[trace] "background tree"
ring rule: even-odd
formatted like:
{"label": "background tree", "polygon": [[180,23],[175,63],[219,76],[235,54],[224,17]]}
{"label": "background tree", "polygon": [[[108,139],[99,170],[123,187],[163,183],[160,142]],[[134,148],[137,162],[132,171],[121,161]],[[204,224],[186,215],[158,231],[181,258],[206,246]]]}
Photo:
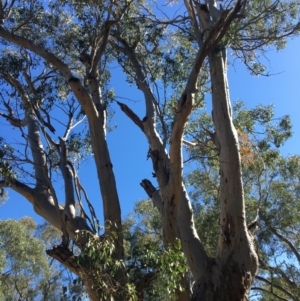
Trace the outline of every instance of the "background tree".
{"label": "background tree", "polygon": [[[184,1],[186,11],[171,18],[166,15],[160,18],[155,10],[151,10],[151,2],[75,1],[52,1],[47,4],[37,1],[0,1],[2,50],[1,77],[3,88],[1,102],[3,109],[1,116],[18,129],[22,143],[15,147],[1,138],[1,188],[9,187],[31,202],[35,211],[63,233],[62,244],[47,252],[82,279],[91,300],[143,298],[145,286],[130,282],[124,264],[124,233],[121,221],[121,211],[114,173],[106,138],[107,106],[113,94],[105,89],[115,59],[127,75],[129,83],[134,83],[143,94],[145,102],[145,115],[142,120],[125,103],[117,102],[122,110],[143,132],[149,145],[148,157],[152,160],[158,188],[145,178],[141,184],[159,211],[163,231],[161,244],[168,250],[169,258],[180,256],[178,239],[182,248],[194,283],[191,295],[189,287],[192,282],[187,273],[177,272],[175,295],[176,300],[246,300],[257,271],[258,263],[252,236],[246,224],[244,189],[242,174],[242,152],[249,151],[247,133],[237,131],[233,122],[228,89],[226,48],[230,47],[236,56],[242,58],[251,71],[257,75],[265,71],[257,58],[272,44],[279,48],[284,46],[285,37],[296,34],[299,27],[296,19],[299,6],[298,1],[226,1],[220,5],[215,1],[198,2]],[[219,175],[219,230],[214,257],[210,257],[196,231],[192,209],[183,180],[182,141],[191,112],[196,115],[208,90],[211,94],[213,130],[206,133],[217,156],[214,163]],[[76,172],[79,162],[90,149],[93,154],[102,198],[105,224],[104,235],[99,236],[99,225],[93,208]],[[59,177],[64,187],[63,205],[58,198],[54,178]],[[78,258],[70,248],[70,239],[83,251]],[[82,199],[86,200],[90,213],[90,218],[83,208]],[[79,213],[75,211],[76,199],[79,204]],[[144,274],[144,282],[152,275]],[[211,90],[206,86],[210,80]],[[137,289],[135,295],[133,283]],[[162,90],[164,97],[159,97]]]}
{"label": "background tree", "polygon": [[51,235],[51,244],[57,236],[58,231],[49,225],[45,225],[42,227],[37,227],[36,223],[30,218],[26,217],[19,221],[9,220],[0,220],[0,256],[1,260],[0,291],[0,295],[3,300],[54,300],[82,300],[83,294],[83,287],[79,279],[72,279],[71,275],[66,273],[65,269],[61,269],[57,263],[49,261],[45,251],[47,233]]}

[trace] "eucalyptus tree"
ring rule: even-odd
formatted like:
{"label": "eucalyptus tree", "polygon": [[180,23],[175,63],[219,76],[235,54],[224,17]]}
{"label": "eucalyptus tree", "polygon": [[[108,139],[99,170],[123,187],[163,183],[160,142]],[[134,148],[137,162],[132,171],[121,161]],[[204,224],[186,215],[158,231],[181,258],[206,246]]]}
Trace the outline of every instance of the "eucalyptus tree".
{"label": "eucalyptus tree", "polygon": [[[9,142],[1,138],[1,189],[9,187],[32,203],[34,210],[63,233],[61,244],[47,252],[82,279],[91,300],[122,299],[131,300],[142,299],[145,286],[130,282],[124,264],[124,244],[120,204],[113,167],[106,139],[107,107],[112,95],[106,88],[110,73],[110,64],[119,64],[133,84],[143,93],[145,102],[145,116],[141,119],[125,103],[117,102],[119,106],[144,134],[149,145],[148,155],[152,162],[159,189],[145,178],[141,184],[159,211],[163,229],[162,244],[171,250],[180,241],[193,280],[183,276],[178,278],[178,287],[174,290],[177,300],[246,300],[257,271],[258,263],[252,236],[247,228],[240,151],[237,132],[233,124],[226,72],[227,66],[226,48],[231,47],[236,56],[242,58],[252,72],[258,74],[264,71],[258,60],[258,53],[273,45],[279,48],[284,46],[285,37],[296,34],[299,27],[297,21],[298,1],[224,1],[222,5],[214,1],[184,1],[184,9],[171,18],[167,14],[151,10],[152,2],[134,1],[48,1],[0,1],[1,33],[1,79],[3,88],[1,94],[2,116],[19,131],[23,143],[13,148]],[[192,208],[183,181],[182,142],[189,116],[204,104],[204,94],[210,92],[212,97],[214,131],[208,135],[217,151],[220,180],[220,230],[215,257],[209,257],[195,229]],[[106,232],[99,237],[98,224],[92,204],[77,175],[76,167],[89,150],[93,153],[102,200]],[[64,205],[57,196],[54,176],[58,176],[64,187]],[[82,250],[81,256],[75,256],[70,247],[70,239]],[[82,207],[82,198],[86,199],[90,212],[90,217]],[[76,199],[79,203],[79,210],[75,211]],[[145,284],[150,275],[144,273]],[[208,77],[211,83],[211,89],[207,88]],[[191,294],[189,286],[194,283]]]}

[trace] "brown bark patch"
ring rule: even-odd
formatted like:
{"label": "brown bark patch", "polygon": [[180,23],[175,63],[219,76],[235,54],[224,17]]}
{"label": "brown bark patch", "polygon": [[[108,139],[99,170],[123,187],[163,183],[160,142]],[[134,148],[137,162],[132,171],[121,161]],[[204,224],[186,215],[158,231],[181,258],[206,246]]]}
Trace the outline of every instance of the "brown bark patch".
{"label": "brown bark patch", "polygon": [[193,294],[192,301],[246,301],[253,279],[250,273],[244,270],[243,266],[232,260],[234,256],[231,256],[228,260],[224,265],[218,265],[214,259],[210,259],[207,266],[206,272],[195,284],[193,290]]}

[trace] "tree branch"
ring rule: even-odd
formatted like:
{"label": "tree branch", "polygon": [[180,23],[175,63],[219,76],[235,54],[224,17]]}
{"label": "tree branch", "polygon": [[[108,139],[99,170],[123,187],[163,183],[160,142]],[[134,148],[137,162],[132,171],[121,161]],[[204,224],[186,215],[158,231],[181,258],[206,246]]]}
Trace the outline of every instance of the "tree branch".
{"label": "tree branch", "polygon": [[144,293],[145,289],[147,289],[151,283],[155,278],[156,277],[156,273],[154,272],[150,272],[146,274],[136,283],[136,288],[138,295],[138,301],[143,301],[144,299]]}
{"label": "tree branch", "polygon": [[[113,46],[117,51],[122,52],[128,57],[135,74],[138,88],[143,92],[145,98],[146,110],[146,115],[143,120],[143,124],[144,132],[150,145],[149,154],[153,163],[153,168],[157,177],[160,190],[155,192],[161,203],[162,213],[162,218],[164,233],[164,241],[165,245],[176,241],[176,237],[180,237],[178,230],[178,226],[176,218],[177,208],[174,201],[174,185],[170,186],[169,175],[170,159],[158,134],[155,127],[155,118],[154,114],[155,110],[155,99],[147,81],[147,75],[144,73],[143,68],[139,61],[134,47],[130,47],[124,39],[116,37],[116,42],[112,41]],[[207,261],[207,256],[196,232],[193,219],[191,205],[185,190],[181,182],[179,186],[180,194],[180,206],[182,214],[181,224],[183,248],[189,262],[189,265],[195,278],[200,277],[204,271]],[[143,181],[144,188],[149,189],[147,193],[153,197],[154,195],[150,184],[147,188],[147,183]],[[192,263],[199,262],[200,264],[196,266]],[[116,45],[118,41],[123,47]]]}
{"label": "tree branch", "polygon": [[295,296],[290,292],[281,286],[272,282],[273,281],[270,281],[261,276],[257,275],[255,278],[258,280],[268,284],[272,287],[273,287],[279,290],[284,293],[288,296],[293,299],[295,299]]}
{"label": "tree branch", "polygon": [[274,234],[288,245],[296,257],[298,261],[299,264],[300,262],[300,255],[298,251],[297,250],[297,249],[290,240],[289,240],[284,236],[279,233],[274,227],[270,226],[269,227],[269,228]]}
{"label": "tree branch", "polygon": [[[69,161],[68,163],[71,169],[72,169],[74,182],[76,192],[78,200],[81,210],[81,214],[84,218],[88,220],[94,232],[96,233],[100,231],[100,223],[96,215],[94,208],[88,198],[87,193],[83,186],[81,184],[77,173],[75,168],[73,164]],[[91,216],[91,220],[90,218],[86,213],[83,207],[83,205],[81,199],[81,192],[83,192],[86,201],[88,205]]]}
{"label": "tree branch", "polygon": [[[43,185],[47,187],[48,179],[48,171],[46,163],[46,158],[45,153],[43,149],[43,146],[40,135],[40,130],[39,125],[37,119],[36,110],[31,107],[30,106],[26,112],[27,127],[28,131],[27,140],[30,146],[31,153],[33,158],[34,166],[35,173],[36,185],[39,186]],[[3,76],[6,81],[13,87],[15,88],[19,95],[22,100],[24,107],[28,107],[31,103],[31,102],[22,85],[19,80],[15,78],[8,73],[4,73]],[[43,171],[45,168],[46,172]]]}
{"label": "tree branch", "polygon": [[285,299],[285,298],[279,296],[273,292],[271,292],[263,288],[257,287],[252,287],[251,290],[255,290],[264,292],[272,295],[280,300],[285,301],[289,301],[289,299]]}
{"label": "tree branch", "polygon": [[93,300],[99,300],[98,289],[99,288],[97,284],[93,281],[92,277],[88,274],[85,268],[78,263],[78,256],[75,256],[69,249],[62,246],[57,246],[52,249],[46,251],[48,255],[57,260],[64,266],[76,275],[81,278],[84,284],[90,299]]}
{"label": "tree branch", "polygon": [[22,119],[19,119],[9,115],[3,114],[5,113],[0,112],[0,116],[4,117],[12,126],[17,127],[23,127],[27,125],[27,121],[26,118]]}
{"label": "tree branch", "polygon": [[144,178],[140,184],[148,195],[151,198],[154,205],[159,211],[162,216],[163,213],[163,205],[161,197],[158,190],[157,190],[149,180],[145,179]]}
{"label": "tree branch", "polygon": [[194,95],[197,91],[196,85],[200,70],[206,57],[219,43],[226,33],[228,28],[240,10],[240,1],[237,1],[236,5],[232,12],[228,11],[224,11],[221,15],[219,19],[210,31],[202,46],[198,52],[187,82],[185,89],[178,103],[172,131],[171,135],[170,144],[170,180],[173,184],[174,190],[174,200],[175,204],[178,203],[181,194],[182,176],[183,165],[182,152],[182,142],[184,127],[192,110],[194,103]]}
{"label": "tree branch", "polygon": [[143,123],[139,117],[125,104],[118,101],[117,102],[117,103],[120,107],[123,112],[141,129],[144,133],[144,127]]}
{"label": "tree branch", "polygon": [[0,36],[6,40],[11,42],[21,47],[23,47],[35,53],[41,57],[43,58],[54,66],[59,70],[60,70],[66,79],[68,80],[72,78],[72,74],[67,65],[65,64],[53,54],[44,49],[44,48],[37,45],[33,43],[33,41],[27,39],[9,32],[1,26],[0,27]]}
{"label": "tree branch", "polygon": [[93,49],[91,54],[92,58],[91,70],[88,75],[95,76],[96,76],[98,72],[98,65],[103,54],[106,48],[108,41],[111,27],[118,22],[114,20],[108,20],[106,21],[105,21],[100,33],[97,39],[101,39],[101,44],[97,45],[98,49]]}
{"label": "tree branch", "polygon": [[60,148],[59,146],[60,151],[59,155],[60,159],[60,167],[62,174],[64,182],[65,194],[64,220],[66,224],[70,219],[74,219],[75,217],[75,201],[74,192],[73,179],[73,175],[68,165],[68,153],[67,149],[66,142],[63,138],[60,138]]}
{"label": "tree branch", "polygon": [[77,99],[84,109],[87,115],[88,114],[93,112],[95,115],[95,106],[93,105],[91,97],[83,86],[78,78],[74,77],[69,67],[59,59],[52,53],[48,51],[44,48],[37,45],[32,41],[28,39],[22,37],[9,32],[0,25],[0,36],[5,39],[21,47],[23,47],[35,53],[44,59],[49,63],[59,70],[64,77],[68,83]]}
{"label": "tree branch", "polygon": [[259,264],[261,269],[264,269],[268,271],[268,272],[277,273],[282,277],[287,284],[288,285],[293,288],[297,287],[297,284],[289,278],[283,270],[277,266],[278,267],[273,267],[268,265],[265,263],[260,259],[259,260]]}
{"label": "tree branch", "polygon": [[35,197],[34,193],[34,189],[31,188],[25,184],[15,179],[5,180],[0,181],[0,188],[10,188],[20,194],[33,204],[34,204]]}
{"label": "tree branch", "polygon": [[[41,107],[40,108],[36,108],[33,106],[35,110],[35,112],[38,118],[42,125],[48,128],[53,134],[55,133],[55,129],[52,125],[50,119],[49,113]],[[44,120],[41,115],[39,111],[39,109],[46,115],[47,121]]]}
{"label": "tree branch", "polygon": [[[120,42],[124,46],[122,47],[118,46],[116,43],[112,41],[112,45],[119,51],[127,55],[131,63],[136,75],[136,80],[138,88],[144,94],[146,110],[146,115],[143,119],[143,131],[150,145],[150,149],[149,154],[152,160],[153,164],[153,168],[157,176],[158,181],[160,186],[164,186],[168,181],[168,170],[169,158],[166,152],[162,142],[155,128],[155,99],[147,81],[147,77],[144,73],[141,65],[139,62],[134,48],[129,46],[127,42],[119,37],[115,39]],[[140,122],[138,122],[139,127]],[[134,118],[136,121],[138,120]]]}

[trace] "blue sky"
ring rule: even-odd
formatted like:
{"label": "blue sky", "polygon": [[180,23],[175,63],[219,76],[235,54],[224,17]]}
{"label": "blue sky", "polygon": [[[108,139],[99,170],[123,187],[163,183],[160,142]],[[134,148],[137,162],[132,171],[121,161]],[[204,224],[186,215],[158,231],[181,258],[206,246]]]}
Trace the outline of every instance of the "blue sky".
{"label": "blue sky", "polygon": [[[300,48],[300,39],[289,40],[287,48],[279,52],[271,51],[267,54],[269,59],[268,70],[275,75],[267,77],[257,77],[251,76],[244,66],[236,60],[234,65],[230,65],[228,72],[230,93],[232,102],[239,100],[243,100],[248,108],[252,108],[259,104],[265,105],[274,104],[277,117],[289,114],[292,120],[294,135],[282,149],[284,155],[299,154],[300,138],[300,76],[299,72],[300,68],[299,52]],[[108,133],[107,137],[110,150],[118,187],[123,218],[131,211],[136,201],[148,197],[139,184],[143,178],[152,179],[152,173],[151,162],[147,158],[148,144],[143,134],[120,110],[118,106],[114,106],[115,115],[113,122],[118,127],[113,131]],[[95,169],[92,159],[83,163],[79,171],[80,178],[85,187],[99,217],[102,222],[102,207]],[[111,84],[115,88],[117,96],[136,100],[134,101],[118,100],[126,102],[142,119],[144,115],[144,108],[143,97],[141,93],[128,85],[120,70],[116,70],[117,76],[113,78]],[[11,218],[19,219],[24,216],[31,216],[42,222],[41,218],[34,214],[31,204],[13,192],[9,190],[9,199],[4,205],[0,206],[0,219]],[[63,193],[62,188],[57,194],[62,197]],[[12,135],[16,132],[8,132],[7,135]]]}

